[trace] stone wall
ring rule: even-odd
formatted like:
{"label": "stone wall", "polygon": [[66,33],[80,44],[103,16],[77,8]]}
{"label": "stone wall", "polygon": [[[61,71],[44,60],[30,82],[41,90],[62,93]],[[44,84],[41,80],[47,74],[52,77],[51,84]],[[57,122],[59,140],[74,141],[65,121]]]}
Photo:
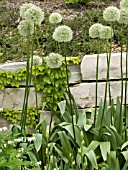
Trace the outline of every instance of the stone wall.
{"label": "stone wall", "polygon": [[[73,95],[79,107],[83,109],[89,107],[94,107],[95,105],[95,85],[96,77],[95,79],[96,69],[96,63],[97,55],[88,55],[84,56],[82,61],[80,65],[70,65],[68,66],[71,72],[70,82],[71,86],[70,88]],[[24,93],[25,87],[21,86],[23,87],[17,88],[5,88],[4,90],[0,90],[0,108],[10,108],[15,109],[22,110],[22,108]],[[110,85],[112,97],[114,100],[114,102],[116,102],[116,98],[121,96],[121,81],[120,66],[120,62],[121,54],[119,53],[113,53],[111,57],[110,72]],[[98,104],[104,98],[105,84],[107,68],[107,63],[106,54],[100,54],[99,57],[99,73],[98,94]],[[26,66],[26,62],[18,62],[14,63],[2,64],[0,66],[0,71],[4,70],[9,71],[17,71],[18,69]],[[29,99],[29,106],[35,106],[35,94],[34,89],[35,88],[31,87]],[[123,53],[123,73],[124,79],[126,76],[126,53]],[[42,95],[42,93],[38,93],[38,100],[40,104]],[[23,82],[22,85],[25,85],[25,82]],[[107,94],[107,98],[108,100],[108,96]]]}

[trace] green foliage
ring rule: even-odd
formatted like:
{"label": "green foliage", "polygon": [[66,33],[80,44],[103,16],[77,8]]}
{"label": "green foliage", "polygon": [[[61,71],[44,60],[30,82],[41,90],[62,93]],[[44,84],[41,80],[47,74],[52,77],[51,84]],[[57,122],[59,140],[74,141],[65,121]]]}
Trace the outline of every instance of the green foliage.
{"label": "green foliage", "polygon": [[85,4],[89,3],[90,0],[64,0],[64,2],[68,3],[71,4],[69,3],[73,4],[84,3]]}
{"label": "green foliage", "polygon": [[[27,121],[26,123],[27,127],[31,129],[32,127],[32,129],[35,128],[38,123],[38,119],[40,115],[40,112],[35,109],[37,108],[29,107],[28,106],[27,115]],[[9,108],[7,109],[2,109],[4,110],[0,112],[1,117],[2,116],[7,120],[11,121],[13,123],[17,123],[21,120],[20,116],[21,112],[20,110],[14,110]]]}

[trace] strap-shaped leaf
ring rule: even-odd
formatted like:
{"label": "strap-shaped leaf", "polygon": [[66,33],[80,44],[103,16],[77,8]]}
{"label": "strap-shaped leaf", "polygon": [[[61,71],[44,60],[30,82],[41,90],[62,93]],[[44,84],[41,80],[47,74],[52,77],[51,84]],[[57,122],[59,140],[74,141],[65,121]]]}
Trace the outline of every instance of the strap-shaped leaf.
{"label": "strap-shaped leaf", "polygon": [[42,134],[40,134],[36,133],[38,134],[33,134],[33,135],[35,138],[34,142],[35,148],[37,152],[40,150],[42,143]]}
{"label": "strap-shaped leaf", "polygon": [[98,169],[97,165],[96,156],[93,150],[90,150],[90,151],[86,153],[87,158],[88,158],[92,165],[92,167],[95,167],[93,168]]}
{"label": "strap-shaped leaf", "polygon": [[105,162],[107,159],[107,154],[110,153],[110,142],[100,142],[100,148],[103,159]]}

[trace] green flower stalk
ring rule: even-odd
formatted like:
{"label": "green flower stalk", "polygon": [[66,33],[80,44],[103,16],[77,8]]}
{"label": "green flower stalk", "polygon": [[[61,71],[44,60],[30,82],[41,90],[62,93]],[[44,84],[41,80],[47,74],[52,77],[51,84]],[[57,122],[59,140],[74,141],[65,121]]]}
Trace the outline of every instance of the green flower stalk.
{"label": "green flower stalk", "polygon": [[62,21],[62,17],[59,13],[55,12],[53,14],[52,12],[50,16],[49,17],[49,22],[52,24],[56,24],[61,22]]}
{"label": "green flower stalk", "polygon": [[[109,86],[109,103],[111,106],[111,96],[110,85],[109,78],[110,62],[111,58],[112,46],[112,42],[113,32],[112,27],[108,26],[104,26],[101,30],[100,35],[101,38],[106,40],[106,47],[107,63],[107,71],[106,80],[105,91],[104,100],[103,107],[103,111],[101,120],[101,124],[100,127],[102,127],[102,123],[103,121],[105,108],[106,104],[106,100],[108,88]],[[108,39],[110,39],[109,54],[107,50],[107,49]],[[100,131],[99,133],[101,133],[101,128]]]}
{"label": "green flower stalk", "polygon": [[[31,58],[30,59],[30,64],[34,69],[34,75],[35,87],[35,91],[36,105],[36,110],[38,114],[38,103],[37,90],[36,78],[36,74],[37,66],[41,65],[42,63],[42,58],[36,55],[35,55]],[[38,123],[39,121],[39,115],[38,117]]]}
{"label": "green flower stalk", "polygon": [[51,133],[51,127],[53,118],[54,110],[54,101],[55,87],[55,71],[58,71],[56,70],[55,69],[59,68],[62,64],[62,55],[61,55],[57,53],[50,53],[49,56],[46,57],[46,64],[49,68],[54,69],[54,70],[53,74],[54,73],[53,89],[53,91],[52,95],[53,93],[52,100],[52,105],[51,112],[52,110],[50,124],[49,129],[49,133]]}
{"label": "green flower stalk", "polygon": [[[95,127],[96,117],[97,111],[97,107],[98,103],[97,105],[98,91],[98,77],[99,63],[99,52],[97,55],[96,70],[96,80],[95,95],[95,110],[94,121],[94,125]],[[92,38],[99,38],[100,36],[100,31],[103,26],[102,24],[96,23],[98,24],[93,24],[89,29],[89,36]]]}
{"label": "green flower stalk", "polygon": [[120,11],[117,7],[111,6],[109,7],[107,7],[103,12],[103,19],[107,21],[114,22],[112,21],[117,21],[119,19],[120,15]]}

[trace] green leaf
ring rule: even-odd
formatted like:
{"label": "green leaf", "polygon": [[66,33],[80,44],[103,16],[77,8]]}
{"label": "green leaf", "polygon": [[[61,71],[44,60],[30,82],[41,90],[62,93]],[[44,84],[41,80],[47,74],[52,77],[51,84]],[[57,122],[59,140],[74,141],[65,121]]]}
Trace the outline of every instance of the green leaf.
{"label": "green leaf", "polygon": [[117,157],[116,156],[116,151],[110,151],[109,155],[108,153],[107,163],[109,166],[109,170],[120,170],[119,162]]}
{"label": "green leaf", "polygon": [[88,158],[92,165],[92,167],[95,167],[93,168],[98,169],[96,158],[96,156],[93,150],[90,150],[90,151],[86,153],[87,158]]}
{"label": "green leaf", "polygon": [[37,134],[33,134],[33,135],[35,138],[34,142],[35,148],[37,152],[40,150],[42,143],[42,134],[35,133]]}
{"label": "green leaf", "polygon": [[120,108],[121,106],[119,99],[118,97],[117,99],[116,108],[116,112],[114,116],[114,125],[117,130],[117,132],[121,135],[122,135],[123,125],[123,115]]}
{"label": "green leaf", "polygon": [[100,144],[99,141],[94,141],[96,140],[92,141],[88,147],[83,147],[83,154],[85,154],[91,150],[93,150],[94,151],[99,145]]}
{"label": "green leaf", "polygon": [[124,165],[123,169],[121,170],[128,170],[128,160],[127,160]]}
{"label": "green leaf", "polygon": [[107,159],[107,154],[110,153],[110,142],[100,142],[100,148],[103,159],[105,162]]}
{"label": "green leaf", "polygon": [[66,100],[59,102],[58,104],[62,117],[64,113],[65,113],[66,105]]}
{"label": "green leaf", "polygon": [[121,152],[123,155],[126,161],[128,161],[128,150],[126,151]]}
{"label": "green leaf", "polygon": [[128,147],[128,141],[126,142],[121,146],[121,150],[123,150],[127,145]]}

